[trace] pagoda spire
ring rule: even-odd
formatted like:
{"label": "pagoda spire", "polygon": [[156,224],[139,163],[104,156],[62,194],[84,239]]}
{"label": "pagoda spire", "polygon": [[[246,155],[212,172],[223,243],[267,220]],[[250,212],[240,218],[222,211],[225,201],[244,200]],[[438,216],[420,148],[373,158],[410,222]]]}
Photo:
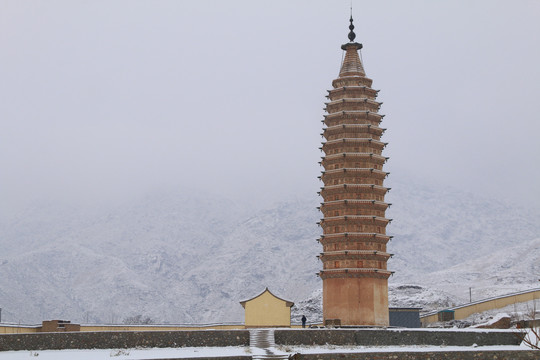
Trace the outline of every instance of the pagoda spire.
{"label": "pagoda spire", "polygon": [[357,35],[354,32],[353,18],[351,14],[349,27],[350,31],[348,35],[350,42],[341,46],[342,49],[346,51],[345,57],[341,67],[339,77],[354,76],[366,76],[361,60],[358,54],[358,50],[362,49],[363,45],[354,41]]}
{"label": "pagoda spire", "polygon": [[[354,32],[353,18],[351,13],[350,22],[350,23],[349,27],[350,31],[348,35],[350,42],[354,42],[356,35]],[[351,10],[352,12],[352,9]]]}

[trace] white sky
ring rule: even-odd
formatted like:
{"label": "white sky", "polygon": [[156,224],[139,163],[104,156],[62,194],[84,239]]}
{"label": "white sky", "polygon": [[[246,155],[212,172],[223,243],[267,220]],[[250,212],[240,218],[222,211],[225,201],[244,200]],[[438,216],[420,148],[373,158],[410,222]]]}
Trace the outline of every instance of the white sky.
{"label": "white sky", "polygon": [[[342,54],[340,44],[347,42],[349,1],[47,1],[0,1],[0,196],[4,207],[38,198],[81,200],[133,196],[160,186],[192,188],[255,200],[289,196],[299,192],[316,193],[318,186],[321,122],[326,91],[338,73]],[[540,121],[538,113],[540,90],[540,1],[353,1],[357,40],[365,45],[362,54],[366,71],[379,93],[386,132],[389,179],[410,176],[527,204],[540,201]]]}

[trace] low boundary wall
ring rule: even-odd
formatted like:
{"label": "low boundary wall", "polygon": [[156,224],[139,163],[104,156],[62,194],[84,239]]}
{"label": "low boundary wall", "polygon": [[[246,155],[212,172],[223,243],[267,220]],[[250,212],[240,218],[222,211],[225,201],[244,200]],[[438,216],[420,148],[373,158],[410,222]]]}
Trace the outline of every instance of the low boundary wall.
{"label": "low boundary wall", "polygon": [[20,325],[4,324],[0,324],[0,335],[3,334],[10,334],[31,333],[35,333],[39,331],[40,325]]}
{"label": "low boundary wall", "polygon": [[307,329],[303,330],[274,330],[275,344],[286,345],[323,345],[327,344],[336,345],[381,346],[433,345],[438,346],[471,346],[475,343],[479,346],[500,345],[518,345],[522,342],[516,330],[503,331],[499,330],[469,331],[465,330],[425,329],[427,330],[389,329]]}
{"label": "low boundary wall", "polygon": [[200,347],[211,346],[215,347],[236,346],[249,346],[249,330],[203,330],[201,331],[152,331],[136,332],[132,331],[124,332],[66,332],[15,334],[0,335],[0,351],[37,350],[80,349],[105,349],[142,347],[147,348],[154,347],[158,348],[171,347]]}
{"label": "low boundary wall", "polygon": [[292,358],[295,360],[383,360],[393,360],[397,359],[402,360],[537,360],[539,351],[516,350],[518,351],[459,351],[447,352],[443,351],[437,352],[372,352],[355,353],[325,354],[297,354]]}
{"label": "low boundary wall", "polygon": [[[211,324],[189,325],[161,325],[157,324],[147,325],[121,325],[91,324],[82,324],[79,331],[84,332],[88,332],[109,331],[113,332],[124,331],[175,331],[214,330],[240,330],[245,329],[245,325],[238,323],[227,323],[225,324]],[[38,333],[43,332],[42,325],[23,325],[2,323],[4,324],[0,324],[0,334]]]}
{"label": "low boundary wall", "polygon": [[[503,308],[509,305],[531,301],[535,301],[540,299],[540,288],[493,297],[477,301],[470,303],[448,308],[443,310],[454,310],[454,320],[462,320],[475,313],[480,313],[485,311]],[[424,326],[430,323],[438,322],[438,311],[434,311],[421,316],[421,321]]]}
{"label": "low boundary wall", "polygon": [[[197,331],[134,331],[112,332],[65,332],[10,334],[0,335],[0,351],[77,349],[99,349],[124,348],[203,347],[250,346],[250,335],[248,330],[199,330]],[[423,330],[399,329],[274,329],[274,336],[276,345],[339,345],[362,346],[403,346],[420,345],[443,346],[484,346],[519,345],[521,341],[517,330],[439,330],[427,329]],[[431,357],[431,359],[458,359],[454,357]],[[466,354],[481,353],[477,351],[470,351]],[[317,357],[303,357],[307,359],[320,359]],[[331,359],[322,356],[321,360]],[[379,359],[377,356],[368,359]],[[362,356],[354,359],[364,359]],[[399,359],[409,359],[404,356]],[[537,358],[540,352],[536,352]]]}

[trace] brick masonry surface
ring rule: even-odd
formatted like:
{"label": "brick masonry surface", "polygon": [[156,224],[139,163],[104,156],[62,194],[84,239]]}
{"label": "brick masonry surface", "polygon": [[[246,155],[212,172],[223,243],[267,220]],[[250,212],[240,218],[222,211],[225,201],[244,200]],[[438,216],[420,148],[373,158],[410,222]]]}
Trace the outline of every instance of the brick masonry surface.
{"label": "brick masonry surface", "polygon": [[446,352],[404,352],[382,353],[359,353],[309,354],[307,355],[297,354],[293,356],[294,360],[381,360],[538,360],[540,357],[540,351],[522,351],[519,350],[515,351],[468,351]]}
{"label": "brick masonry surface", "polygon": [[155,347],[159,348],[168,347],[195,347],[212,346],[216,347],[233,346],[249,346],[249,330],[204,330],[202,331],[158,331],[136,332],[88,332],[54,333],[14,334],[0,335],[0,351],[35,350],[74,349],[94,349],[127,348],[141,347],[146,348]]}
{"label": "brick masonry surface", "polygon": [[275,343],[285,345],[323,345],[327,344],[338,345],[383,346],[420,345],[453,346],[471,346],[475,343],[479,346],[498,345],[517,345],[521,344],[521,339],[516,331],[488,331],[484,332],[462,331],[436,331],[408,330],[360,329],[351,330],[341,329],[326,330],[322,329],[306,329],[302,330],[275,330]]}

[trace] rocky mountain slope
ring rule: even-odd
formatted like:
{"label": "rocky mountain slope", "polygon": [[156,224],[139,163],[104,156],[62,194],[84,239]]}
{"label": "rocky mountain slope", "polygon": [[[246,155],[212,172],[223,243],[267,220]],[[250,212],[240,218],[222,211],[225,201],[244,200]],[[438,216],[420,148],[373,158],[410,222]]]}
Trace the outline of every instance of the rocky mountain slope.
{"label": "rocky mountain slope", "polygon": [[[389,295],[390,306],[397,307],[419,307],[425,312],[467,303],[471,300],[475,301],[528,289],[540,287],[538,283],[540,276],[540,237],[512,247],[506,248],[472,260],[466,261],[445,269],[430,273],[419,274],[411,279],[411,283],[400,283],[390,278]],[[309,297],[299,302],[293,310],[293,317],[298,323],[303,313],[313,322],[322,321],[322,289],[316,289]]]}
{"label": "rocky mountain slope", "polygon": [[[158,322],[181,323],[205,323],[243,320],[243,311],[239,301],[257,294],[267,286],[274,292],[297,303],[296,316],[311,307],[314,318],[320,297],[321,282],[315,274],[320,268],[316,255],[322,250],[316,240],[320,231],[316,224],[320,216],[316,208],[320,200],[314,195],[277,203],[265,209],[248,209],[228,199],[206,194],[164,190],[128,202],[94,208],[40,204],[0,218],[0,304],[3,321],[34,323],[45,319],[58,318],[81,322],[120,322],[125,318],[139,314],[150,317]],[[537,211],[518,208],[493,200],[478,197],[455,190],[430,188],[422,184],[394,183],[388,199],[393,204],[387,216],[395,218],[388,230],[395,236],[388,249],[395,255],[388,266],[396,272],[391,281],[391,300],[398,305],[436,306],[459,301],[468,295],[468,288],[487,294],[536,286],[539,273],[538,240],[540,233]]]}

